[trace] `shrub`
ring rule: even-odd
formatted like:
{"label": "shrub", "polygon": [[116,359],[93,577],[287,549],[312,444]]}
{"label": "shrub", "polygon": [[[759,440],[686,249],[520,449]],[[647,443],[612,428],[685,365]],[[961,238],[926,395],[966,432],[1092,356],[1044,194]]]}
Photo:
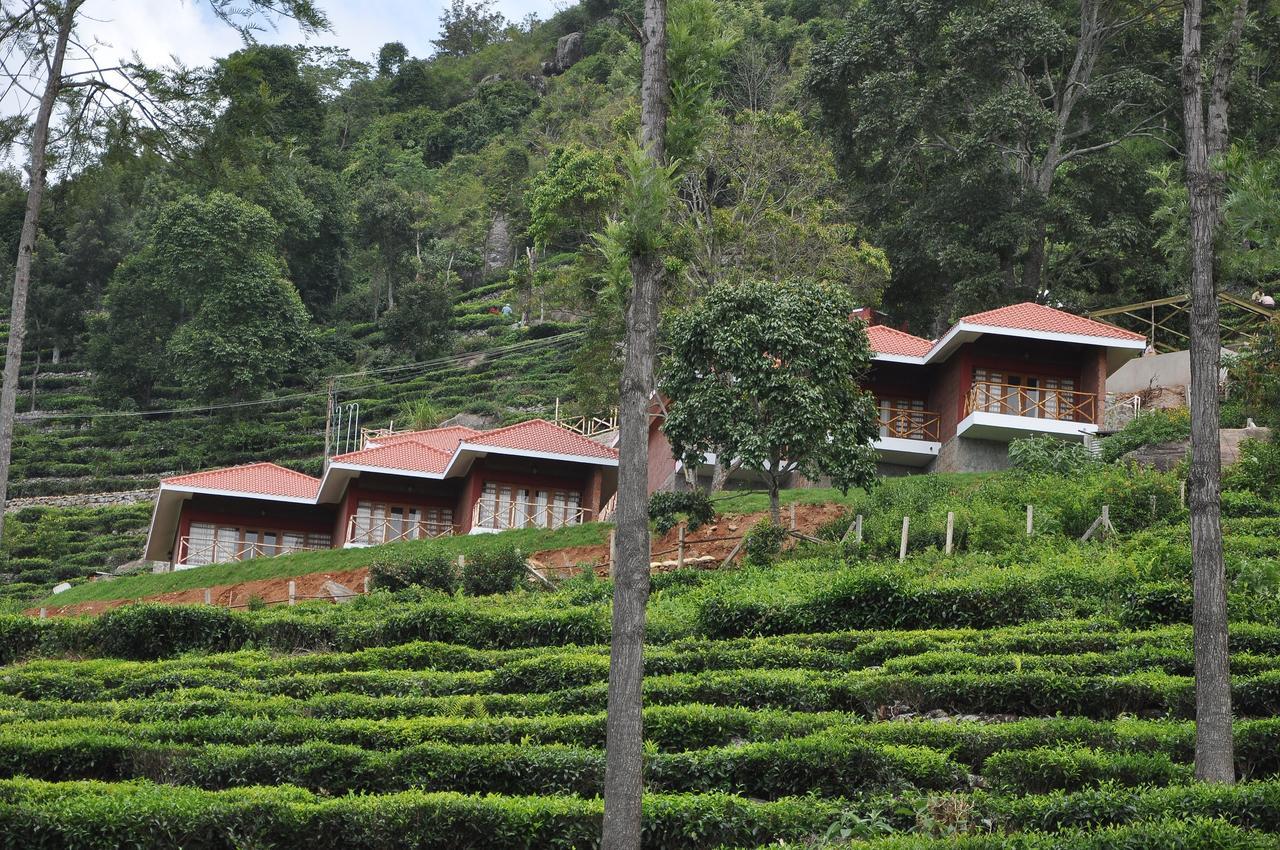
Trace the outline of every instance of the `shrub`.
{"label": "shrub", "polygon": [[490,595],[512,591],[520,585],[525,575],[525,557],[512,546],[474,553],[466,559],[463,574],[464,591],[467,595],[474,596]]}
{"label": "shrub", "polygon": [[1068,476],[1088,471],[1097,465],[1097,460],[1084,444],[1045,435],[1013,440],[1007,450],[1012,468],[1026,473]]}
{"label": "shrub", "polygon": [[249,636],[247,621],[224,608],[207,606],[178,606],[158,604],[138,604],[118,608],[98,618],[93,624],[94,642],[105,655],[141,660],[157,659],[188,650],[223,651],[239,648]]}
{"label": "shrub", "polygon": [[664,534],[677,525],[681,513],[688,519],[688,530],[693,531],[714,521],[715,513],[710,499],[704,490],[697,489],[689,491],[661,491],[653,493],[649,500],[648,510],[649,516],[659,534]]}
{"label": "shrub", "polygon": [[781,551],[782,543],[787,534],[787,529],[783,526],[775,524],[766,517],[758,522],[747,532],[744,543],[744,550],[747,562],[756,565],[766,565],[772,562]]}
{"label": "shrub", "polygon": [[1111,464],[1130,451],[1146,446],[1188,439],[1190,435],[1190,413],[1184,408],[1150,410],[1139,415],[1132,420],[1119,432],[1104,440],[1102,446],[1103,460]]}
{"label": "shrub", "polygon": [[1224,484],[1231,490],[1246,490],[1266,499],[1280,499],[1280,443],[1273,437],[1272,441],[1246,440],[1240,445],[1240,454],[1238,462],[1226,470]]}
{"label": "shrub", "polygon": [[381,556],[369,565],[371,587],[395,591],[412,586],[419,586],[450,594],[456,593],[459,585],[459,578],[454,560],[440,551],[399,551]]}

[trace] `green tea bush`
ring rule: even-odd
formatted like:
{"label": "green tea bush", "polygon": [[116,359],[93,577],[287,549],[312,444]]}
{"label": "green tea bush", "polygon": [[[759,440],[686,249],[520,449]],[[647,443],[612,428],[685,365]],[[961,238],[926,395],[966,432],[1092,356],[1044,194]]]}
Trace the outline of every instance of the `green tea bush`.
{"label": "green tea bush", "polygon": [[369,564],[370,585],[374,588],[396,591],[415,586],[426,588],[452,595],[457,591],[460,581],[454,560],[445,553],[428,550],[415,549],[411,551],[399,551],[381,556]]}
{"label": "green tea bush", "polygon": [[1271,500],[1280,500],[1280,443],[1274,435],[1270,441],[1246,440],[1241,443],[1239,461],[1224,472],[1224,486],[1230,490],[1247,491],[1262,499]]}
{"label": "green tea bush", "polygon": [[139,604],[117,608],[98,618],[92,625],[92,641],[104,654],[116,657],[144,660],[161,658],[189,650],[223,651],[241,647],[251,634],[248,623],[227,609],[209,606],[177,606],[157,604]]}
{"label": "green tea bush", "polygon": [[743,545],[746,562],[761,566],[771,564],[781,551],[782,544],[787,534],[787,530],[784,526],[773,523],[770,519],[766,518],[756,523],[748,530]]}
{"label": "green tea bush", "polygon": [[682,513],[687,519],[689,531],[694,531],[714,521],[715,517],[714,508],[706,492],[700,489],[685,491],[659,491],[651,494],[648,505],[648,515],[658,534],[664,534],[676,526]]}
{"label": "green tea bush", "polygon": [[466,559],[463,572],[463,584],[465,593],[469,596],[482,596],[510,592],[522,584],[526,573],[524,557],[514,546],[476,552]]}
{"label": "green tea bush", "polygon": [[1193,774],[1189,765],[1175,763],[1165,754],[1109,753],[1091,749],[1042,747],[1034,749],[996,753],[986,760],[982,773],[993,788],[1006,793],[1029,794],[1043,794],[1058,790],[1075,790],[1110,783],[1132,786],[1148,786],[1190,782]]}

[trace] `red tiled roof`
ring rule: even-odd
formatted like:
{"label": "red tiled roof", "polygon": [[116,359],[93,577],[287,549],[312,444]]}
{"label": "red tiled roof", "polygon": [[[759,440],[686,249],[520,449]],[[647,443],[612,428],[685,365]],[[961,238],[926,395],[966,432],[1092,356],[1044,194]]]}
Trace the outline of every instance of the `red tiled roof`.
{"label": "red tiled roof", "polygon": [[271,463],[264,462],[207,471],[162,479],[162,484],[177,487],[226,491],[260,495],[305,499],[314,499],[320,487],[320,480],[296,471]]}
{"label": "red tiled roof", "polygon": [[1039,332],[1068,334],[1140,341],[1147,339],[1144,335],[1046,306],[1028,302],[1009,306],[964,317],[961,321],[966,323]]}
{"label": "red tiled roof", "polygon": [[570,430],[541,419],[535,419],[483,433],[465,440],[467,444],[479,447],[491,446],[497,448],[602,459],[617,460],[617,451]]}
{"label": "red tiled roof", "polygon": [[373,441],[382,446],[394,445],[408,440],[452,453],[460,441],[484,433],[464,426],[451,426],[449,427],[394,434]]}
{"label": "red tiled roof", "polygon": [[871,325],[866,329],[871,349],[875,353],[888,355],[917,357],[925,355],[933,346],[933,342],[884,325]]}
{"label": "red tiled roof", "polygon": [[336,456],[331,460],[336,463],[436,474],[444,473],[453,454],[452,450],[447,451],[409,437],[405,435],[399,435],[406,438],[392,444],[370,448]]}

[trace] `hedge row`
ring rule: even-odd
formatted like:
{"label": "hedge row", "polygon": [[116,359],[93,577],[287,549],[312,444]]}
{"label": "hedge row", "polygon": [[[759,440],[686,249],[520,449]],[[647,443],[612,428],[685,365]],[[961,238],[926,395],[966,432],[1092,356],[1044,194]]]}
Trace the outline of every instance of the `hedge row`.
{"label": "hedge row", "polygon": [[[479,797],[450,793],[409,792],[392,795],[324,799],[297,789],[252,789],[212,792],[139,783],[116,786],[88,783],[50,784],[21,780],[0,782],[0,848],[104,850],[126,847],[139,850],[181,847],[185,850],[239,850],[246,847],[310,850],[330,839],[347,848],[450,850],[459,847],[514,848],[598,847],[602,802],[568,797]],[[808,798],[768,803],[752,802],[725,795],[706,794],[693,796],[651,795],[645,801],[644,845],[648,848],[706,848],[746,846],[777,839],[806,837],[835,817],[835,805]]]}
{"label": "hedge row", "polygon": [[[507,797],[415,792],[325,799],[299,789],[260,788],[213,792],[140,783],[112,785],[90,782],[53,784],[32,780],[0,780],[0,848],[105,850],[126,846],[140,850],[181,847],[185,850],[231,850],[251,846],[312,849],[320,836],[331,836],[349,848],[400,850],[481,846],[493,848],[597,848],[602,802],[568,797]],[[895,848],[1021,848],[1025,850],[1112,850],[1154,847],[1214,850],[1274,848],[1280,815],[1280,783],[1252,783],[1231,787],[1201,785],[1160,789],[1103,789],[1077,793],[1011,798],[980,794],[954,797],[953,818],[935,828],[955,830],[953,837],[932,840],[917,834],[892,835],[865,846],[888,850]],[[874,798],[858,804],[839,804],[810,797],[755,803],[728,795],[654,795],[645,797],[644,843],[647,848],[701,848],[762,846],[791,841],[810,847],[813,836],[839,835],[841,825],[876,826],[881,834],[917,829],[930,801],[908,796],[897,801]]]}
{"label": "hedge row", "polygon": [[[1083,748],[1166,756],[1176,762],[1191,762],[1194,748],[1194,727],[1187,722],[1134,720],[1100,721],[1077,718],[1028,719],[998,724],[974,722],[862,722],[843,712],[816,714],[697,705],[652,706],[645,710],[645,740],[658,751],[679,752],[746,742],[775,741],[829,731],[866,743],[916,746],[951,753],[955,760],[981,773],[992,754],[1046,747]],[[323,720],[296,715],[294,703],[255,710],[257,703],[247,702],[243,714],[224,713],[190,719],[126,721],[115,704],[88,704],[89,715],[25,721],[11,706],[5,737],[45,738],[59,736],[115,735],[137,742],[179,745],[214,744],[253,744],[298,745],[315,741],[378,750],[402,749],[425,743],[470,744],[558,744],[584,748],[603,748],[605,723],[604,714],[482,717],[343,718]],[[1236,761],[1243,775],[1256,777],[1280,773],[1280,718],[1239,721],[1236,725]],[[57,708],[37,702],[45,710]]]}
{"label": "hedge row", "polygon": [[[605,655],[609,625],[605,605],[532,608],[526,604],[481,606],[443,599],[428,602],[397,602],[393,608],[374,603],[346,606],[339,611],[306,607],[250,612],[203,606],[134,605],[120,608],[98,618],[38,620],[16,615],[0,615],[0,664],[36,655],[108,656],[142,660],[167,658],[189,651],[224,652],[252,646],[285,652],[304,650],[335,652],[334,656],[262,662],[267,676],[294,670],[301,672],[399,667],[432,667],[456,670],[493,668],[523,655],[503,655],[479,650],[528,647],[596,646],[586,654]],[[1137,632],[1110,620],[1054,621],[982,631],[974,629],[864,630],[804,633],[728,641],[684,638],[650,650],[645,660],[652,672],[679,672],[731,666],[811,666],[817,669],[843,669],[877,665],[892,657],[937,650],[1044,655],[1107,652],[1145,647],[1185,648],[1189,643],[1190,627],[1169,626]],[[1261,623],[1237,623],[1232,626],[1232,651],[1280,656],[1280,627]],[[415,645],[398,652],[388,648],[425,642],[454,645]]]}
{"label": "hedge row", "polygon": [[[384,793],[410,789],[517,794],[536,787],[545,793],[596,796],[603,791],[604,751],[553,745],[511,744],[462,745],[427,743],[396,750],[375,751],[319,741],[296,746],[268,744],[187,746],[142,742],[125,735],[70,735],[40,738],[12,734],[0,738],[0,775],[60,781],[87,779],[111,781],[138,779],[217,790],[230,787],[292,785],[330,793]],[[856,790],[901,788],[950,789],[962,786],[965,771],[942,754],[926,748],[866,743],[840,735],[820,734],[803,738],[649,756],[646,762],[646,786],[655,791],[719,791],[769,799],[809,793],[842,797]]]}

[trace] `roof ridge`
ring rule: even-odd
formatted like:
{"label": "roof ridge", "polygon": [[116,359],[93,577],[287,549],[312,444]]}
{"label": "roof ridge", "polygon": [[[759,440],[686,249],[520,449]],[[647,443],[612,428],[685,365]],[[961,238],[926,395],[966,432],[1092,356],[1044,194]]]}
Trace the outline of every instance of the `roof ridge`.
{"label": "roof ridge", "polygon": [[375,452],[383,452],[395,449],[408,443],[412,443],[415,447],[433,452],[444,456],[451,457],[452,453],[416,439],[406,436],[394,443],[383,445],[372,446],[335,456],[330,459],[336,461],[342,459]]}
{"label": "roof ridge", "polygon": [[166,482],[198,475],[206,475],[218,473],[222,473],[259,467],[271,467],[293,475],[302,477],[312,481],[321,481],[318,478],[271,461],[258,461],[209,469],[175,475],[160,480]]}
{"label": "roof ridge", "polygon": [[516,428],[539,423],[551,426],[565,431],[569,433],[576,433],[569,429],[555,423],[549,421],[542,417],[534,417],[536,418],[526,420],[503,427],[477,432],[480,436],[486,437],[507,432]]}

